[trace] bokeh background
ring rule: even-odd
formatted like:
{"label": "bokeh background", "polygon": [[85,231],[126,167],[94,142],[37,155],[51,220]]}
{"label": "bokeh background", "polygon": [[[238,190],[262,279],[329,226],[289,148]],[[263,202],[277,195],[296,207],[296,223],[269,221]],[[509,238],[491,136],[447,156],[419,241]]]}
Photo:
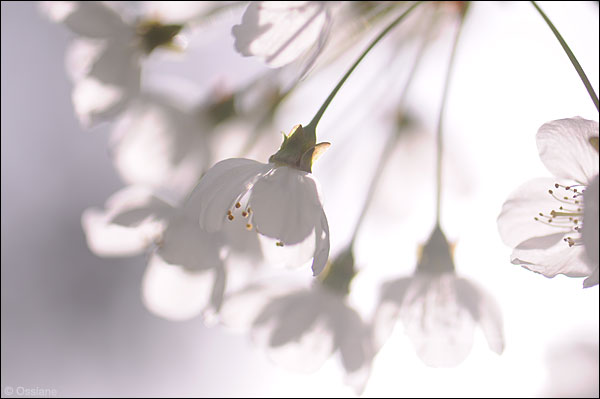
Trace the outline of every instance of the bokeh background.
{"label": "bokeh background", "polygon": [[[140,283],[146,264],[145,258],[101,259],[90,253],[79,221],[84,208],[102,205],[107,197],[123,186],[113,168],[107,148],[109,128],[104,124],[86,132],[75,119],[70,98],[71,84],[64,70],[64,52],[72,36],[65,28],[45,20],[33,2],[1,2],[1,42],[1,296],[1,385],[4,398],[16,387],[54,389],[59,396],[352,396],[352,391],[342,384],[342,372],[333,358],[317,374],[299,375],[276,367],[247,337],[216,327],[205,327],[201,321],[170,322],[149,314],[140,300]],[[377,357],[364,396],[449,396],[472,397],[509,396],[598,396],[598,287],[582,290],[582,280],[560,276],[550,280],[509,263],[510,248],[502,245],[494,222],[508,193],[529,178],[549,175],[536,155],[535,132],[546,121],[575,116],[598,120],[598,114],[563,51],[531,4],[518,2],[474,3],[461,41],[446,112],[445,136],[452,177],[464,194],[459,201],[444,203],[442,224],[451,240],[457,243],[455,258],[459,273],[482,284],[498,301],[504,314],[506,349],[500,357],[490,351],[480,330],[468,360],[454,369],[431,369],[420,362],[407,338],[396,333]],[[354,95],[368,90],[365,84],[392,47],[384,42],[349,81],[318,129],[334,144],[315,169],[325,191],[334,185],[344,190],[324,200],[332,228],[332,251],[340,250],[350,228],[361,203],[379,146],[335,146],[335,130],[357,104]],[[431,224],[388,226],[377,219],[377,206],[387,200],[380,198],[365,224],[363,244],[356,250],[361,272],[354,283],[352,301],[367,313],[373,306],[372,288],[387,278],[410,274],[415,264],[417,243],[425,241]],[[240,19],[241,10],[215,25],[200,41],[202,52],[185,65],[175,60],[148,66],[148,73],[172,72],[194,80],[199,87],[224,77],[232,82],[265,69],[258,61],[235,54],[229,28]],[[567,40],[598,93],[598,2],[541,2],[543,8]],[[425,61],[411,93],[411,109],[434,131],[451,35],[438,41]],[[302,90],[298,98],[314,107],[295,115],[293,98],[286,106],[288,117],[279,115],[282,131],[308,119],[331,89],[326,85]],[[417,198],[428,193],[399,182],[382,190],[388,196]],[[368,141],[381,141],[367,112],[353,127]],[[389,168],[400,173],[389,178],[399,181],[409,167],[401,156]],[[366,171],[364,179],[351,179],[351,166]],[[326,74],[333,85],[344,69]],[[432,154],[412,154],[414,159],[430,159]],[[344,159],[362,160],[351,165],[341,165]]]}

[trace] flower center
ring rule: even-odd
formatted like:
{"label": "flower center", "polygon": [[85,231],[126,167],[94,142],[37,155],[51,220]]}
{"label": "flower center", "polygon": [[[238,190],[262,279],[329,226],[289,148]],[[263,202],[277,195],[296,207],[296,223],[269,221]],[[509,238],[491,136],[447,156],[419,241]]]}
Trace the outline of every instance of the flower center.
{"label": "flower center", "polygon": [[556,183],[553,189],[548,190],[548,194],[552,196],[560,205],[546,213],[540,212],[533,220],[550,226],[571,231],[575,234],[562,239],[571,247],[575,245],[582,245],[582,241],[580,231],[582,226],[583,216],[583,196],[586,186],[582,185],[575,185],[567,186]]}
{"label": "flower center", "polygon": [[184,25],[174,24],[163,25],[159,20],[144,20],[139,22],[136,28],[138,34],[141,39],[142,46],[146,54],[150,54],[156,47],[174,47],[174,40],[177,35],[182,29]]}
{"label": "flower center", "polygon": [[[242,203],[244,199],[240,199],[227,211],[226,216],[228,221],[233,222],[237,216],[246,219],[245,227],[249,232],[254,230],[258,232],[252,221],[254,213],[251,207],[246,203],[244,206]],[[275,243],[277,247],[283,247],[284,243],[282,241],[278,241]]]}

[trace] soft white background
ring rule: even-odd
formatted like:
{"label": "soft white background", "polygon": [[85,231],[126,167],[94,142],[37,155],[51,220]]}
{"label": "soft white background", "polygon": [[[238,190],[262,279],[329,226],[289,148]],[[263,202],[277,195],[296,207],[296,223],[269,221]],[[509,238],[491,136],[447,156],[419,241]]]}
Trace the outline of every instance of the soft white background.
{"label": "soft white background", "polygon": [[[34,3],[2,2],[2,125],[1,129],[2,323],[2,396],[6,387],[55,388],[60,396],[173,396],[336,396],[353,394],[344,384],[335,358],[316,375],[298,375],[276,368],[246,337],[203,326],[199,319],[176,324],[154,317],[143,308],[139,293],[145,259],[100,259],[89,252],[79,223],[83,209],[99,205],[122,185],[114,171],[107,152],[108,130],[105,126],[85,132],[74,118],[63,58],[70,36],[66,29],[42,19]],[[536,396],[545,395],[598,396],[598,287],[581,290],[582,280],[559,277],[550,280],[508,263],[510,251],[498,238],[495,221],[506,195],[527,179],[548,174],[536,155],[535,132],[546,121],[579,115],[596,121],[599,116],[571,65],[546,25],[529,3],[474,3],[461,42],[446,114],[447,159],[464,194],[460,201],[446,201],[441,220],[450,240],[457,242],[455,259],[459,273],[482,284],[500,303],[505,318],[506,350],[501,357],[489,351],[482,335],[478,331],[471,356],[457,369],[429,369],[420,362],[407,339],[397,333],[376,359],[366,396]],[[417,242],[425,240],[431,220],[401,228],[380,223],[375,206],[372,220],[366,220],[363,243],[357,250],[357,260],[362,269],[354,284],[353,303],[366,312],[373,307],[374,297],[369,291],[387,275],[392,278],[412,272]],[[570,45],[598,93],[598,2],[540,3]],[[325,205],[332,227],[332,251],[341,250],[362,201],[366,179],[354,181],[345,165],[333,165],[344,158],[335,155],[335,143],[315,169],[326,194],[328,186],[340,185],[347,190],[344,198],[325,195]],[[194,67],[181,72],[201,82],[214,80],[215,73],[245,74],[260,67],[255,60],[241,60],[233,51],[228,29],[224,26],[201,43],[211,57],[199,57]],[[412,107],[434,130],[450,35],[426,61],[411,95]],[[319,127],[324,141],[341,115],[351,114],[352,78]],[[399,183],[395,191],[388,188],[384,192],[416,199],[431,192],[413,191],[411,185]],[[336,72],[329,84],[312,92],[311,102],[318,106],[342,71]],[[371,170],[378,155],[376,142],[365,156],[361,169]],[[279,116],[283,131],[311,116],[301,113],[299,121]],[[398,173],[419,174],[399,161],[393,167],[408,169]],[[324,171],[335,166],[340,170],[335,180]],[[359,125],[367,138],[369,120]],[[160,72],[160,65],[149,65],[149,71]],[[229,59],[225,73],[220,65]]]}

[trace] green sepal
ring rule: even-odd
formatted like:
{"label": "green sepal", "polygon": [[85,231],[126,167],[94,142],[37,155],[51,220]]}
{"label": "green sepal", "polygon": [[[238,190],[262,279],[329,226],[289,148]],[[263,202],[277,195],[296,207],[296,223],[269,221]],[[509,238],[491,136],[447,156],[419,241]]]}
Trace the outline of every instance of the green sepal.
{"label": "green sepal", "polygon": [[300,124],[293,127],[289,135],[284,134],[283,142],[279,150],[269,158],[269,162],[286,165],[306,172],[311,173],[313,161],[317,159],[330,144],[328,143],[322,143],[316,144],[316,134],[312,128],[304,129]]}
{"label": "green sepal", "polygon": [[346,296],[350,291],[350,285],[352,280],[356,274],[354,258],[351,248],[348,248],[339,255],[337,257],[334,261],[329,262],[325,270],[320,274],[318,278],[323,285],[328,288],[341,295]]}
{"label": "green sepal", "polygon": [[588,139],[589,142],[596,151],[597,152],[599,152],[599,136],[593,136]]}
{"label": "green sepal", "polygon": [[179,24],[172,24],[164,25],[157,21],[153,20],[148,20],[146,21],[142,21],[137,27],[138,34],[140,35],[142,41],[142,45],[146,53],[150,54],[155,48],[160,47],[174,48],[173,42],[173,38],[183,29],[183,25]]}

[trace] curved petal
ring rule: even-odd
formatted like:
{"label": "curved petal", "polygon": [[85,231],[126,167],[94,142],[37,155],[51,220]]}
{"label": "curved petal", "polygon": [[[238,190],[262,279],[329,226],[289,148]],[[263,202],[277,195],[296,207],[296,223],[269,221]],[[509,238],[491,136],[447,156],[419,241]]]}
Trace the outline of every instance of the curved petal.
{"label": "curved petal", "polygon": [[286,166],[281,166],[275,168],[269,173],[257,180],[252,190],[249,203],[253,211],[253,221],[258,232],[266,236],[278,239],[285,244],[291,245],[301,242],[315,230],[315,223],[321,219],[322,208],[316,183],[309,174]]}
{"label": "curved petal", "polygon": [[222,267],[223,263],[220,254],[220,250],[222,246],[222,241],[220,235],[213,233],[209,233],[201,229],[195,218],[182,216],[170,222],[157,249],[157,254],[166,262],[173,265],[181,266],[191,271],[204,270]]}
{"label": "curved petal", "polygon": [[399,316],[404,297],[410,286],[412,279],[411,277],[404,277],[384,284],[381,289],[381,296],[373,321],[373,334],[375,350],[379,350],[387,341],[399,320]]}
{"label": "curved petal", "polygon": [[159,235],[158,231],[151,232],[152,228],[147,226],[136,228],[131,228],[120,226],[110,223],[109,219],[103,211],[91,208],[84,211],[82,215],[82,225],[88,246],[93,253],[99,256],[108,257],[122,257],[138,255],[144,252],[154,242],[154,237]]}
{"label": "curved petal", "polygon": [[568,243],[564,242],[561,234],[557,234],[553,237],[558,239],[551,244],[551,236],[532,239],[527,241],[516,247],[511,255],[511,263],[520,265],[530,270],[545,276],[551,278],[559,274],[563,274],[572,277],[581,277],[588,276],[592,271],[590,267],[582,258],[584,250],[582,246],[574,246],[570,247]]}
{"label": "curved petal", "polygon": [[555,187],[556,183],[567,185],[570,183],[549,178],[539,178],[528,181],[513,192],[505,202],[497,219],[498,229],[501,237],[505,244],[513,247],[533,237],[541,237],[559,233],[567,233],[572,230],[567,226],[560,227],[535,220],[536,217],[542,220],[547,220],[538,213],[548,215],[553,210],[558,210],[562,204],[550,194],[548,190],[557,190],[558,195],[562,194]]}
{"label": "curved petal", "polygon": [[491,350],[498,354],[502,354],[505,344],[502,313],[500,307],[494,299],[480,287],[470,281],[459,277],[456,281],[459,300],[465,308],[469,310],[473,318],[481,327]]}
{"label": "curved petal", "polygon": [[324,211],[322,210],[320,222],[315,226],[315,248],[312,266],[313,276],[317,276],[324,270],[329,256],[330,246],[328,222]]}
{"label": "curved petal", "polygon": [[145,305],[149,310],[158,316],[171,320],[188,320],[200,314],[209,304],[215,281],[215,270],[197,272],[188,270],[184,268],[167,263],[154,253],[150,259],[142,281],[142,298]]}
{"label": "curved petal", "polygon": [[574,180],[582,184],[588,184],[594,176],[598,175],[598,153],[589,142],[589,137],[599,136],[598,122],[584,119],[579,117],[551,121],[543,125],[539,130],[536,137],[540,158],[548,170],[555,176]]}
{"label": "curved petal", "polygon": [[322,37],[329,31],[327,25],[329,21],[326,4],[322,2],[299,1],[295,2],[252,2],[245,11],[240,25],[235,25],[232,29],[232,33],[235,38],[235,49],[245,56],[258,56],[268,65],[275,68],[283,66],[292,62],[318,43],[323,41]]}
{"label": "curved petal", "polygon": [[199,205],[199,218],[201,227],[210,232],[217,231],[221,229],[227,214],[227,210],[231,208],[239,197],[250,189],[258,177],[270,169],[270,165],[266,165],[256,161],[242,158],[231,158],[219,162],[212,167],[207,172],[201,179],[196,189],[194,195]]}
{"label": "curved petal", "polygon": [[75,33],[82,36],[93,38],[106,38],[115,37],[128,33],[132,30],[122,19],[118,13],[102,2],[88,1],[51,1],[47,2],[40,2],[40,8],[52,21],[62,23]]}

